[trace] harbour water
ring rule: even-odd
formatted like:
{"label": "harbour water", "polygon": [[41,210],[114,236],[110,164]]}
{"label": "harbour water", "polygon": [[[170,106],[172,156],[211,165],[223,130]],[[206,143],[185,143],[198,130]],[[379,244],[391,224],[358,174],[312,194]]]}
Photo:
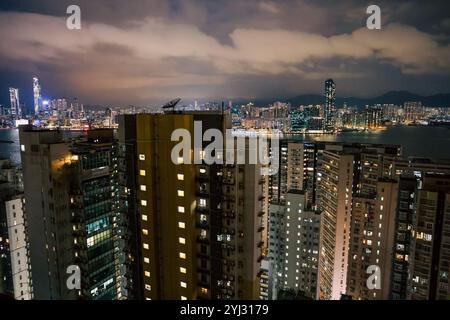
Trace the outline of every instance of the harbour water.
{"label": "harbour water", "polygon": [[[386,144],[397,144],[402,146],[402,151],[404,156],[412,156],[432,158],[437,160],[442,159],[450,159],[450,127],[428,126],[392,126],[385,130],[361,132],[344,132],[334,135],[297,135],[292,138],[303,141],[333,141]],[[20,163],[20,157],[19,134],[17,129],[0,129],[0,158],[11,158],[14,163]],[[66,135],[71,136],[80,135],[81,132],[68,131]]]}

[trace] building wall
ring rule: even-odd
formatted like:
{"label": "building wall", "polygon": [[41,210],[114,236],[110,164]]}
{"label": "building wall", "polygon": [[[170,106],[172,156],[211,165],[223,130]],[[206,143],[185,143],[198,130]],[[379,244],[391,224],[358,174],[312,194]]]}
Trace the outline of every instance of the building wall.
{"label": "building wall", "polygon": [[428,174],[424,174],[416,190],[416,196],[415,217],[413,221],[413,230],[411,271],[410,294],[409,298],[416,300],[425,300],[448,299],[450,290],[449,291],[448,268],[450,259],[448,248],[450,244],[449,238],[447,233],[449,229],[450,179],[450,175]]}
{"label": "building wall", "polygon": [[[376,183],[376,194],[374,197],[370,196],[361,196],[353,198],[353,207],[350,231],[350,240],[347,282],[347,295],[350,295],[354,299],[370,300],[377,299],[385,300],[389,298],[389,294],[392,266],[392,260],[394,244],[396,210],[397,204],[397,183],[394,181],[380,181]],[[370,266],[375,266],[378,268],[380,277],[377,276],[377,281],[374,288],[368,286],[367,282],[372,273],[368,272]]]}
{"label": "building wall", "polygon": [[[141,217],[142,237],[142,258],[144,277],[144,295],[149,299],[259,299],[260,264],[263,257],[265,224],[264,187],[265,180],[260,175],[260,165],[236,165],[172,163],[171,152],[174,145],[178,143],[170,141],[170,136],[175,129],[185,128],[193,137],[210,128],[215,128],[223,131],[226,126],[226,122],[222,114],[193,113],[136,115],[136,119],[137,167],[139,190],[137,200]],[[202,121],[203,131],[198,133],[194,127],[194,121]],[[192,156],[194,154],[193,141],[189,141]],[[203,142],[205,147],[209,142]]]}
{"label": "building wall", "polygon": [[349,239],[350,221],[352,197],[353,181],[353,166],[354,156],[350,154],[342,154],[338,152],[328,151],[324,151],[323,158],[320,166],[319,175],[319,187],[318,196],[319,210],[321,210],[321,219],[319,269],[319,278],[318,295],[319,299],[331,299],[338,300],[346,291],[346,285]]}
{"label": "building wall", "polygon": [[27,239],[26,235],[24,213],[23,198],[19,196],[15,199],[10,200],[5,202],[6,208],[6,213],[8,228],[10,252],[12,277],[13,278],[14,298],[18,300],[29,300],[33,298],[33,292],[31,282],[31,267],[28,262],[28,258]]}

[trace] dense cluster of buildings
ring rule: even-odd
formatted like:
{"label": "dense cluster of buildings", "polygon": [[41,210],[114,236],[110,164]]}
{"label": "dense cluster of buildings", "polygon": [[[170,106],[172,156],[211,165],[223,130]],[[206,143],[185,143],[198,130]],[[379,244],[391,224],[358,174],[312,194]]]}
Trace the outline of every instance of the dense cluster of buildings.
{"label": "dense cluster of buildings", "polygon": [[[448,122],[450,114],[447,108],[427,107],[420,102],[406,102],[402,105],[388,104],[381,104],[361,106],[337,106],[336,101],[336,83],[331,79],[325,80],[323,103],[314,105],[292,105],[291,103],[275,102],[267,106],[262,106],[251,103],[233,106],[230,100],[227,105],[223,103],[209,102],[199,104],[197,100],[192,104],[181,106],[184,111],[194,111],[229,110],[232,118],[232,128],[240,130],[279,130],[287,134],[312,133],[333,133],[350,130],[377,130],[393,124],[416,125],[427,125],[431,122],[444,120]],[[38,77],[33,77],[33,109],[29,110],[20,102],[19,89],[10,87],[9,91],[10,97],[10,107],[0,106],[0,127],[16,127],[28,123],[45,128],[79,129],[94,128],[117,128],[119,114],[133,114],[137,112],[155,112],[152,108],[137,108],[132,106],[124,108],[97,107],[87,108],[75,98],[69,100],[65,98],[44,99]]]}
{"label": "dense cluster of buildings", "polygon": [[332,79],[327,79],[325,83],[324,96],[324,103],[313,105],[292,105],[288,103],[277,102],[265,107],[257,106],[252,103],[232,108],[233,122],[234,127],[246,130],[280,130],[287,134],[310,133],[314,134],[323,133],[332,133],[349,130],[377,130],[393,124],[416,125],[427,125],[430,121],[448,119],[450,114],[447,108],[429,107],[423,106],[421,102],[406,102],[402,105],[382,104],[359,106],[336,105],[336,85]]}
{"label": "dense cluster of buildings", "polygon": [[[195,135],[197,120],[202,122],[202,134],[214,128],[224,134],[231,126],[232,116],[227,112],[166,110],[159,113],[121,115],[117,132],[112,129],[90,129],[79,137],[69,139],[59,130],[42,129],[27,125],[20,128],[21,167],[16,167],[6,160],[0,162],[0,292],[18,299],[353,299],[448,299],[450,294],[448,268],[450,261],[450,164],[423,159],[402,157],[400,146],[346,143],[308,142],[284,139],[270,146],[272,157],[278,157],[279,170],[271,175],[261,175],[262,164],[207,163],[203,157],[196,163],[185,163],[182,155],[174,164],[171,154],[175,142],[171,136],[175,129],[183,129]],[[79,270],[78,286],[69,285],[73,270]],[[247,143],[236,147],[233,157],[251,148]],[[191,154],[199,150],[192,144]]]}
{"label": "dense cluster of buildings", "polygon": [[[43,98],[42,93],[42,89],[38,77],[33,77],[32,85],[33,93],[33,109],[27,108],[25,104],[20,102],[19,88],[9,87],[10,107],[0,105],[0,127],[11,128],[30,123],[38,127],[47,128],[78,129],[95,128],[117,128],[116,124],[117,112],[109,108],[95,108],[87,109],[76,98],[70,99],[63,98],[47,99]],[[128,113],[128,110],[123,111]]]}

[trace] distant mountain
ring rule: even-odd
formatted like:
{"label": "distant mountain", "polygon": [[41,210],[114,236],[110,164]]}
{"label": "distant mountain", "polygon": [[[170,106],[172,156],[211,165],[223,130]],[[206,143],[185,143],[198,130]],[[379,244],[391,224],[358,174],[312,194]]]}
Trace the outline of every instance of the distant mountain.
{"label": "distant mountain", "polygon": [[[382,104],[387,103],[391,104],[402,105],[406,102],[411,101],[420,101],[423,105],[428,106],[450,107],[450,94],[439,94],[428,96],[422,96],[406,91],[391,91],[382,95],[371,98],[365,98],[349,97],[345,98],[341,97],[336,97],[336,106],[341,107],[345,103],[349,106],[354,106],[363,107],[366,105]],[[254,101],[256,105],[263,106],[267,105],[275,101],[290,102],[293,106],[316,104],[322,104],[326,101],[323,95],[307,94],[289,98],[263,99]]]}

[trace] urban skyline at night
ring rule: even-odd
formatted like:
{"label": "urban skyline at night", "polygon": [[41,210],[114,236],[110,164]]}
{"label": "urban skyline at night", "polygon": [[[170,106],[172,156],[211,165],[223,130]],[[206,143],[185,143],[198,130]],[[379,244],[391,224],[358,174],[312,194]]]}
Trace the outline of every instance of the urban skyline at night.
{"label": "urban skyline at night", "polygon": [[450,300],[450,16],[450,5],[443,1],[381,1],[375,4],[350,0],[337,2],[301,0],[270,1],[136,0],[125,6],[120,0],[27,2],[5,0],[0,5],[0,229],[0,300],[141,300],[160,309],[162,300],[171,300],[167,312],[181,316],[271,316],[328,300]]}

